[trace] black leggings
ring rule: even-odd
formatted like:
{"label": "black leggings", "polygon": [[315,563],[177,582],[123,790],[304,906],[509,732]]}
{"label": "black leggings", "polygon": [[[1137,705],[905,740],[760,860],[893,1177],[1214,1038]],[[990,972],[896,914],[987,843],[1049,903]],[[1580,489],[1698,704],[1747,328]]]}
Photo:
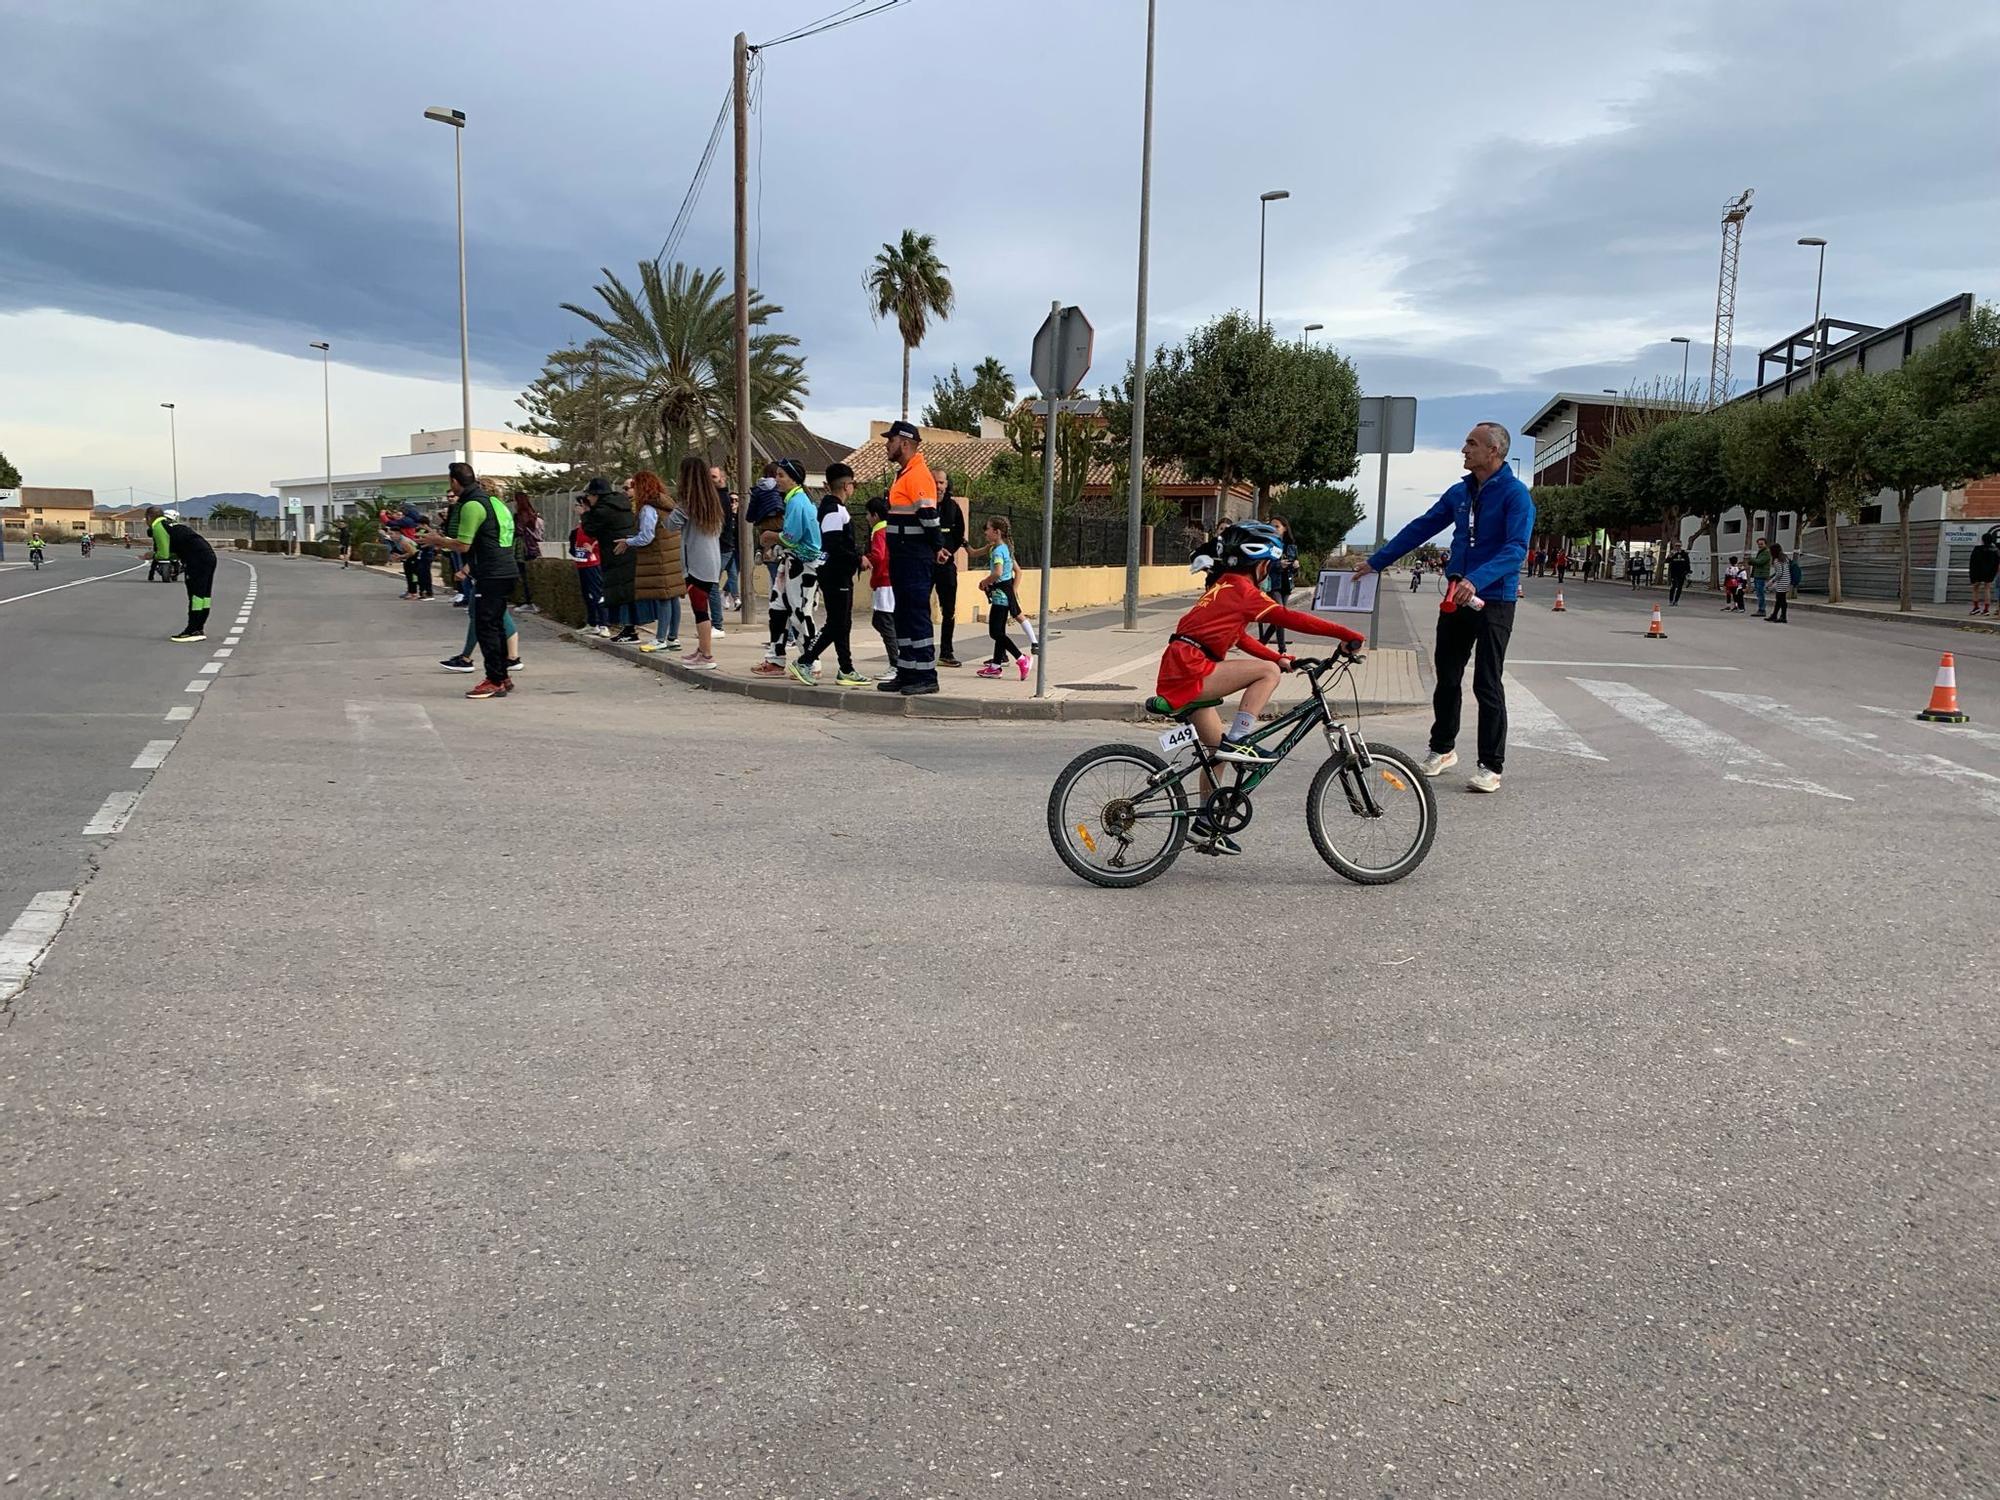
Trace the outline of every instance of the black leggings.
{"label": "black leggings", "polygon": [[1009,638],[1008,629],[1011,607],[997,591],[988,604],[989,632],[993,645],[991,661],[995,665],[1002,665],[1008,660],[1022,657],[1023,653]]}
{"label": "black leggings", "polygon": [[1679,604],[1685,584],[1685,577],[1680,575],[1672,575],[1670,579],[1669,596],[1669,604]]}
{"label": "black leggings", "polygon": [[1779,622],[1786,622],[1788,618],[1788,591],[1774,593],[1774,604],[1767,618]]}

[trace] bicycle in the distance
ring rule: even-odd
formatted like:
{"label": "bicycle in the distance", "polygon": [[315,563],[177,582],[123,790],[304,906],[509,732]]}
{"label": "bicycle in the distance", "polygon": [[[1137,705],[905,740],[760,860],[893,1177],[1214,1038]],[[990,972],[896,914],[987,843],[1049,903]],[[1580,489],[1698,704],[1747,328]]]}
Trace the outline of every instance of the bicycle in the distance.
{"label": "bicycle in the distance", "polygon": [[1336,715],[1327,692],[1349,676],[1361,656],[1345,652],[1331,658],[1295,660],[1293,669],[1306,674],[1311,691],[1301,703],[1241,739],[1270,753],[1271,761],[1253,765],[1223,761],[1199,741],[1189,718],[1220,699],[1197,700],[1174,713],[1158,696],[1148,702],[1152,711],[1178,720],[1178,727],[1159,735],[1162,754],[1144,745],[1110,743],[1082,752],[1058,776],[1048,802],[1048,829],[1058,855],[1074,873],[1095,884],[1113,888],[1139,886],[1165,873],[1186,846],[1217,854],[1219,839],[1246,829],[1253,817],[1253,794],[1314,730],[1323,731],[1330,753],[1306,791],[1306,821],[1315,849],[1333,870],[1357,884],[1385,884],[1401,879],[1420,865],[1434,840],[1437,814],[1434,793],[1411,756],[1395,747],[1370,742]]}

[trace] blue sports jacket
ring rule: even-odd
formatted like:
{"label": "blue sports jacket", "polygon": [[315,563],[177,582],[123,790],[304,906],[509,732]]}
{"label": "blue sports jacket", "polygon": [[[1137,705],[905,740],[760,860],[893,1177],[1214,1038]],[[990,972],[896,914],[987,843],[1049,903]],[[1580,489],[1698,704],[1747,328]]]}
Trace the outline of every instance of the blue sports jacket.
{"label": "blue sports jacket", "polygon": [[1446,491],[1439,501],[1397,533],[1368,559],[1370,567],[1378,570],[1452,525],[1453,535],[1446,569],[1448,576],[1465,578],[1483,599],[1509,602],[1518,598],[1519,579],[1533,531],[1535,508],[1530,491],[1505,464],[1484,482],[1476,482],[1470,474]]}

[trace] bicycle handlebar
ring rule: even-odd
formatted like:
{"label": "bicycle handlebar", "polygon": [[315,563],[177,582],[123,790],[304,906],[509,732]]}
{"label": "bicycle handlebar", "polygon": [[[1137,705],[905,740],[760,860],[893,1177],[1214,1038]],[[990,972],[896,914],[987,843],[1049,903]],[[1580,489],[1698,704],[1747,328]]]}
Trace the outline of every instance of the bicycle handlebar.
{"label": "bicycle handlebar", "polygon": [[1358,647],[1341,651],[1330,657],[1317,658],[1293,657],[1293,670],[1305,671],[1313,677],[1336,667],[1356,665],[1363,660],[1364,652]]}

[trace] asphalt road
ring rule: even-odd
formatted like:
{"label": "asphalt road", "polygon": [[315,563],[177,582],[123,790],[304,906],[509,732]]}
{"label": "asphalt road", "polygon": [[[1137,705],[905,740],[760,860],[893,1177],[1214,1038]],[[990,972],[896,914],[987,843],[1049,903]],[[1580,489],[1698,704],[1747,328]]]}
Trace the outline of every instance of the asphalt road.
{"label": "asphalt road", "polygon": [[170,709],[200,704],[201,696],[184,690],[221,642],[251,575],[245,565],[226,562],[219,570],[211,645],[176,645],[166,639],[186,622],[186,592],[180,584],[146,583],[144,552],[99,546],[88,559],[67,545],[50,548],[43,569],[14,565],[26,548],[12,547],[0,576],[0,804],[0,932],[37,892],[76,888],[101,842],[81,834],[110,796],[143,791],[150,773],[132,767],[150,742],[179,735],[181,724],[165,722]]}
{"label": "asphalt road", "polygon": [[[1047,784],[1094,729],[849,718],[703,694],[532,633],[519,694],[479,704],[432,664],[457,642],[458,615],[394,601],[394,582],[302,561],[267,563],[251,649],[222,673],[0,1036],[0,1128],[10,1146],[0,1349],[0,1479],[24,1495],[794,1496],[1983,1496],[2000,1484],[1990,862],[2000,815],[2000,666],[1982,641],[1959,658],[1976,738],[1915,724],[1945,633],[1807,621],[1784,628],[1686,606],[1652,644],[1623,596],[1577,588],[1561,617],[1531,597],[1516,633],[1517,741],[1497,797],[1445,784],[1435,853],[1397,887],[1350,887],[1319,863],[1299,822],[1308,765],[1274,775],[1239,861],[1188,858],[1141,891],[1099,892],[1066,875],[1042,831]],[[1425,722],[1407,714],[1371,731],[1419,749]]]}

